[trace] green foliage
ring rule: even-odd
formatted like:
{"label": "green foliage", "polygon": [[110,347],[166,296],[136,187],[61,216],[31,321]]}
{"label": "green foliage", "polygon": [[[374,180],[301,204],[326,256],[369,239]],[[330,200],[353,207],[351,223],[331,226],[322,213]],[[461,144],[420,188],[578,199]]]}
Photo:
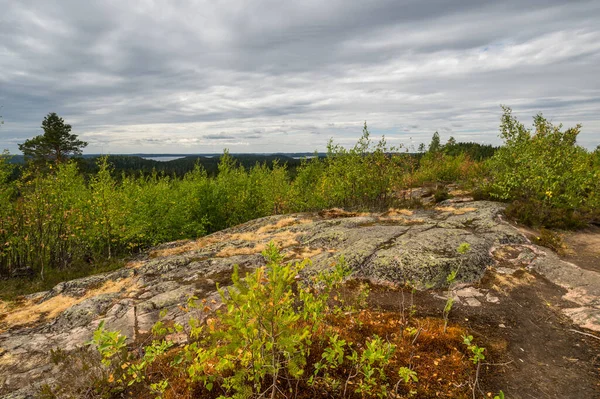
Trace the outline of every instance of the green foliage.
{"label": "green foliage", "polygon": [[[411,393],[418,380],[417,373],[408,367],[392,368],[392,358],[396,349],[396,345],[376,335],[369,337],[363,342],[351,342],[341,338],[329,324],[329,320],[339,314],[337,294],[343,281],[350,273],[342,260],[333,267],[315,274],[304,272],[309,260],[299,263],[283,263],[282,254],[271,244],[263,253],[267,263],[242,278],[236,265],[232,278],[233,286],[219,291],[224,306],[215,316],[202,323],[192,318],[188,330],[189,342],[169,363],[172,372],[152,374],[151,367],[159,361],[165,367],[165,356],[173,344],[164,338],[168,334],[184,331],[182,326],[169,327],[162,321],[157,322],[152,330],[155,339],[141,351],[141,356],[126,352],[126,343],[123,335],[105,330],[103,324],[99,325],[90,343],[101,353],[102,362],[110,371],[108,382],[116,393],[131,388],[160,398],[168,392],[170,386],[169,376],[185,374],[189,386],[220,398],[278,397],[292,395],[299,384],[330,393],[338,397],[351,397],[355,394],[365,398],[384,398],[397,391],[402,382]],[[311,353],[322,348],[317,362],[311,361]],[[188,304],[193,307],[202,306],[192,297]],[[394,389],[389,388],[392,378],[398,381]]]}
{"label": "green foliage", "polygon": [[386,366],[395,350],[395,345],[385,341],[376,335],[366,342],[366,347],[359,356],[356,350],[352,350],[348,359],[355,365],[359,378],[355,392],[365,396],[370,396],[374,394],[380,398],[387,397],[388,389],[387,377],[384,368]]}
{"label": "green foliage", "polygon": [[63,163],[54,168],[50,174],[44,175],[35,168],[28,169],[16,186],[21,197],[16,201],[6,218],[7,239],[4,245],[4,257],[0,260],[9,269],[29,267],[38,271],[43,278],[46,267],[53,265],[60,268],[66,266],[80,250],[81,227],[84,222],[80,203],[85,200],[85,184],[73,163]]}
{"label": "green foliage", "polygon": [[79,140],[75,134],[71,134],[71,125],[64,123],[64,119],[59,117],[56,113],[50,113],[44,119],[41,126],[44,131],[44,133],[26,141],[18,146],[26,157],[37,163],[52,162],[58,163],[65,162],[71,155],[81,155],[82,148],[88,145],[86,142]]}
{"label": "green foliage", "polygon": [[428,149],[429,154],[434,154],[439,152],[443,149],[442,148],[440,137],[438,132],[436,131],[433,135],[430,143]]}
{"label": "green foliage", "polygon": [[330,141],[328,145],[327,157],[323,160],[316,157],[310,160],[305,161],[299,169],[292,188],[292,196],[296,210],[316,210],[330,207],[359,208],[385,208],[393,204],[394,198],[393,193],[401,182],[404,171],[403,163],[405,158],[396,153],[397,149],[388,147],[384,137],[375,144],[371,140],[369,131],[365,122],[362,136],[353,148],[347,149]]}
{"label": "green foliage", "polygon": [[47,269],[62,269],[73,266],[82,269],[89,269],[86,265],[117,256],[122,256],[164,242],[186,238],[193,238],[252,219],[288,210],[290,185],[287,169],[275,163],[271,170],[263,164],[258,164],[248,170],[238,165],[226,153],[220,165],[222,172],[217,178],[210,178],[200,165],[180,179],[154,173],[147,176],[114,176],[113,170],[106,157],[98,158],[98,172],[86,181],[73,161],[49,166],[46,173],[34,166],[26,169],[20,181],[14,182],[8,180],[12,168],[6,154],[0,157],[0,199],[2,203],[0,225],[0,274],[11,274],[24,268],[45,275]]}
{"label": "green foliage", "polygon": [[237,265],[232,276],[233,288],[219,291],[226,310],[218,313],[218,323],[213,319],[208,325],[208,333],[203,345],[192,344],[186,348],[186,358],[190,359],[187,371],[192,381],[201,381],[209,391],[217,384],[235,397],[248,397],[252,393],[257,394],[273,392],[277,389],[275,381],[281,378],[299,379],[303,374],[315,333],[327,314],[327,301],[331,292],[348,273],[344,266],[340,265],[331,271],[321,273],[317,280],[321,287],[314,288],[302,282],[296,282],[299,272],[307,266],[308,261],[292,264],[282,264],[282,256],[274,245],[270,244],[263,254],[267,260],[267,265],[247,274],[244,279],[240,278]]}
{"label": "green foliage", "polygon": [[418,382],[418,380],[417,373],[409,368],[405,367],[401,367],[398,373],[404,382],[404,383],[408,383],[412,380],[414,382]]}
{"label": "green foliage", "polygon": [[568,227],[569,221],[577,211],[587,212],[599,206],[597,193],[600,188],[600,170],[593,154],[576,144],[576,138],[580,131],[580,125],[564,130],[561,125],[553,125],[540,114],[534,117],[533,130],[528,129],[513,116],[510,108],[503,107],[504,112],[500,129],[504,144],[489,161],[489,168],[491,175],[488,190],[492,198],[509,201],[519,200],[527,205],[515,207],[514,214],[528,224]]}
{"label": "green foliage", "polygon": [[459,266],[455,269],[450,272],[446,278],[448,285],[447,297],[445,305],[443,311],[444,327],[443,331],[446,332],[449,316],[453,306],[455,300],[452,294],[452,287],[456,279],[464,260],[463,255],[470,251],[471,247],[469,243],[463,242],[457,247],[457,251],[461,256]]}
{"label": "green foliage", "polygon": [[106,366],[111,365],[112,361],[115,357],[119,357],[123,359],[127,358],[126,338],[117,331],[106,331],[104,328],[104,321],[102,321],[94,332],[92,340],[88,343],[95,345],[102,358],[102,363]]}
{"label": "green foliage", "polygon": [[[332,207],[374,210],[400,205],[399,191],[410,197],[410,188],[416,185],[436,185],[435,198],[439,201],[448,197],[445,183],[458,181],[471,186],[479,180],[479,191],[494,198],[514,201],[506,212],[529,224],[574,226],[588,219],[600,219],[600,149],[590,153],[574,144],[578,127],[563,132],[539,116],[535,118],[536,134],[524,128],[505,108],[502,125],[502,135],[507,144],[484,166],[472,160],[485,155],[487,150],[472,143],[456,143],[453,139],[441,146],[439,136],[435,134],[425,155],[410,153],[414,148],[388,148],[384,137],[374,144],[365,123],[362,136],[350,150],[329,142],[327,156],[301,160],[300,166],[292,172],[274,159],[252,165],[253,156],[234,157],[225,152],[220,159],[211,159],[211,172],[198,164],[181,178],[145,169],[138,174],[118,174],[110,158],[98,158],[93,174],[87,175],[78,169],[83,163],[61,162],[42,167],[33,164],[23,170],[17,181],[7,151],[0,158],[0,275],[58,274],[69,268],[91,270],[105,259],[127,256],[156,244],[179,239],[191,239],[263,216],[290,212],[319,210]],[[43,122],[48,143],[62,138],[71,142],[48,156],[58,162],[77,151],[68,145],[80,145],[70,132],[70,126],[53,113]],[[36,150],[45,151],[41,144]]]}
{"label": "green foliage", "polygon": [[541,228],[538,236],[534,237],[532,241],[539,245],[549,248],[562,255],[564,254],[566,247],[561,236],[557,233],[552,231],[545,228]]}
{"label": "green foliage", "polygon": [[463,154],[467,155],[471,159],[475,161],[481,161],[492,157],[498,148],[491,145],[489,145],[471,142],[451,142],[452,136],[444,146],[443,150],[446,155],[453,156],[457,156]]}
{"label": "green foliage", "polygon": [[473,343],[472,342],[473,338],[472,334],[467,336],[463,336],[463,344],[467,346],[467,349],[471,351],[472,355],[473,356],[469,359],[475,364],[479,363],[486,358],[483,354],[485,350],[485,348],[480,347]]}
{"label": "green foliage", "polygon": [[465,242],[462,242],[457,248],[457,252],[462,255],[463,255],[470,251],[471,247],[469,243]]}
{"label": "green foliage", "polygon": [[452,182],[469,182],[480,176],[480,166],[470,158],[467,154],[461,153],[455,156],[448,155],[441,151],[435,152],[428,152],[421,158],[417,174],[416,183],[420,185],[428,183],[434,184],[437,186],[441,183],[446,184]]}
{"label": "green foliage", "polygon": [[7,262],[6,260],[10,253],[10,251],[7,247],[6,243],[9,243],[11,232],[11,222],[9,218],[13,212],[14,203],[13,200],[16,193],[16,187],[14,182],[10,182],[9,178],[12,172],[13,166],[9,163],[10,157],[9,151],[5,150],[0,156],[0,265]]}

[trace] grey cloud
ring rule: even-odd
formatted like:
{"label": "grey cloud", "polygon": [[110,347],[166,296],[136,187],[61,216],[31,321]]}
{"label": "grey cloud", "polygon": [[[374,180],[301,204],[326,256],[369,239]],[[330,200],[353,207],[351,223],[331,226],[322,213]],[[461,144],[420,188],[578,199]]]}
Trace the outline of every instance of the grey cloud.
{"label": "grey cloud", "polygon": [[235,136],[231,135],[224,134],[220,133],[221,134],[212,134],[204,135],[203,137],[208,140],[228,140],[235,139]]}
{"label": "grey cloud", "polygon": [[597,67],[600,63],[600,4],[596,1],[427,1],[331,1],[279,2],[270,0],[233,4],[195,0],[141,2],[64,0],[60,2],[0,0],[0,103],[6,124],[0,127],[0,146],[16,151],[16,143],[40,133],[40,122],[48,112],[57,112],[73,125],[75,132],[91,143],[87,151],[136,152],[193,152],[220,151],[225,145],[258,152],[323,150],[329,136],[346,145],[360,136],[364,119],[373,132],[398,132],[393,139],[427,143],[435,129],[447,128],[457,138],[498,143],[499,104],[509,104],[525,122],[540,111],[554,121],[567,125],[584,124],[580,142],[593,149],[600,135],[600,82],[597,78]]}

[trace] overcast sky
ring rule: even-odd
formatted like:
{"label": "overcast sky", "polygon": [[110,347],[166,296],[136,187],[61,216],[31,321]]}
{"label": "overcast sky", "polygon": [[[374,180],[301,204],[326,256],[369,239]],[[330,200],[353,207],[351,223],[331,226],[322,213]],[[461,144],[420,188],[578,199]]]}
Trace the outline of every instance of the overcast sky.
{"label": "overcast sky", "polygon": [[287,152],[324,150],[329,137],[343,145],[352,145],[359,136],[365,119],[373,135],[385,134],[389,144],[429,142],[434,131],[439,131],[443,142],[453,135],[457,140],[499,144],[498,129],[502,103],[511,107],[527,126],[538,111],[556,123],[584,125],[578,142],[591,149],[600,143],[600,1],[396,0],[209,1],[39,0],[0,0],[0,113],[6,123],[0,127],[0,146],[18,154],[17,144],[42,132],[40,125],[45,115],[55,111],[73,126],[73,132],[90,143],[85,153],[187,153],[220,152],[227,147],[232,152]]}

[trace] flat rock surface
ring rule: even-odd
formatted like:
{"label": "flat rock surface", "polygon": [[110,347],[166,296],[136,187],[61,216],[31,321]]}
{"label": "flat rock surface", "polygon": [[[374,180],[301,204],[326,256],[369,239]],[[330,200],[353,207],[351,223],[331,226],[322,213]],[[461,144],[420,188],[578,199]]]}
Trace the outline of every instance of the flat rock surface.
{"label": "flat rock surface", "polygon": [[[476,284],[491,266],[500,274],[512,275],[515,271],[526,269],[544,276],[564,289],[565,304],[560,310],[578,324],[591,330],[600,331],[600,274],[561,260],[550,251],[532,245],[522,233],[502,219],[503,205],[494,202],[447,201],[429,210],[391,210],[387,212],[358,214],[337,210],[262,218],[192,241],[182,241],[161,245],[117,271],[62,283],[47,292],[31,295],[17,303],[0,303],[0,394],[4,398],[27,398],[40,384],[51,381],[54,370],[49,358],[51,349],[73,350],[88,341],[100,322],[104,321],[107,329],[119,330],[133,340],[151,329],[163,309],[168,317],[184,324],[189,316],[181,307],[192,296],[207,299],[207,307],[193,315],[201,319],[220,306],[216,286],[229,284],[233,265],[238,263],[242,271],[264,264],[261,252],[271,240],[281,248],[286,260],[311,258],[313,269],[326,268],[342,256],[355,273],[355,277],[390,286],[401,286],[408,282],[414,287],[434,289],[433,296],[443,297],[448,294],[441,291],[451,270],[458,270],[457,283],[450,293],[460,306],[482,311],[503,301],[502,293],[493,287],[483,287]],[[471,250],[462,256],[456,247],[465,242],[470,244]]]}

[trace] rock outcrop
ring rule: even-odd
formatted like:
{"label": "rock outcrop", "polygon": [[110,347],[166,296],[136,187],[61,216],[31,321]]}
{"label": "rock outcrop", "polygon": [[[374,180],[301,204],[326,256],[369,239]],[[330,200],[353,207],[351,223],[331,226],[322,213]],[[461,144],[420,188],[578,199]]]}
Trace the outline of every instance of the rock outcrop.
{"label": "rock outcrop", "polygon": [[[326,268],[342,256],[355,273],[356,277],[398,285],[408,282],[414,286],[423,288],[442,287],[450,271],[458,269],[458,279],[463,282],[473,282],[480,278],[488,267],[498,265],[498,251],[505,247],[521,249],[512,265],[534,267],[542,273],[554,275],[559,282],[580,293],[571,277],[575,271],[558,272],[563,266],[556,257],[530,245],[525,236],[502,219],[503,205],[492,202],[445,202],[432,210],[392,210],[379,214],[361,214],[335,210],[312,214],[298,214],[263,218],[193,241],[182,241],[162,245],[117,271],[62,283],[47,292],[31,295],[18,304],[0,304],[0,394],[6,394],[5,398],[24,398],[35,389],[35,385],[52,380],[53,366],[49,360],[50,349],[72,350],[88,341],[100,322],[104,321],[107,329],[119,330],[133,340],[151,329],[163,309],[168,317],[184,324],[190,315],[182,307],[190,296],[206,299],[207,306],[193,316],[201,319],[220,305],[216,285],[228,285],[234,264],[239,264],[242,271],[251,269],[264,263],[260,253],[271,240],[280,247],[287,260],[311,258],[313,269]],[[474,291],[462,284],[454,295],[467,306],[478,306],[483,302],[493,303],[499,299],[490,293]],[[592,326],[598,314],[598,298],[592,299],[583,294],[581,309],[573,310],[573,318]],[[471,250],[462,256],[456,248],[465,242],[470,244]],[[585,279],[599,278],[596,274]]]}

